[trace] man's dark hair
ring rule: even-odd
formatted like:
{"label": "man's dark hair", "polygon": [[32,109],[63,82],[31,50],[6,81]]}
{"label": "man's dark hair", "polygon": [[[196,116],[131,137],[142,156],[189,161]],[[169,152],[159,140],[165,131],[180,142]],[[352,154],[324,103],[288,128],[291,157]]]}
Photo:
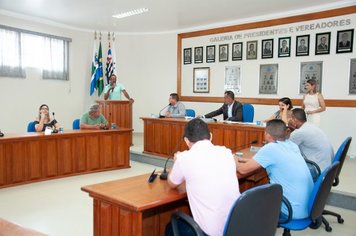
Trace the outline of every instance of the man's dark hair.
{"label": "man's dark hair", "polygon": [[203,140],[210,140],[210,132],[208,127],[206,123],[202,120],[198,118],[195,118],[188,122],[185,126],[184,134],[183,137],[186,137],[189,141],[194,143]]}
{"label": "man's dark hair", "polygon": [[179,95],[176,93],[171,93],[170,96],[178,102],[179,100]]}
{"label": "man's dark hair", "polygon": [[234,93],[231,91],[225,91],[225,94],[229,97],[234,100]]}
{"label": "man's dark hair", "polygon": [[296,108],[294,109],[293,109],[292,113],[294,117],[298,120],[302,122],[306,122],[307,120],[306,115],[304,110],[300,108]]}
{"label": "man's dark hair", "polygon": [[287,129],[286,125],[283,120],[278,119],[275,119],[268,121],[266,125],[266,133],[270,134],[274,139],[280,141],[284,141],[286,138],[286,133]]}

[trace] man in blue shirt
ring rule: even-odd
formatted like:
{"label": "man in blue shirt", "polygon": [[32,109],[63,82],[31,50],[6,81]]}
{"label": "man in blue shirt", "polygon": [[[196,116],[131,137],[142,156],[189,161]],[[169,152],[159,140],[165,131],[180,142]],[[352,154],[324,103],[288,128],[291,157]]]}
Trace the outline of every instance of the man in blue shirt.
{"label": "man in blue shirt", "polygon": [[[281,185],[283,189],[283,195],[290,201],[293,212],[292,219],[298,219],[308,217],[308,203],[311,192],[313,188],[313,182],[311,174],[296,144],[286,139],[286,133],[287,129],[285,123],[281,120],[274,119],[266,123],[265,140],[268,143],[259,150],[252,159],[244,163],[237,162],[237,170],[240,174],[245,175],[254,171],[259,168],[265,168],[269,177],[271,183],[277,183]],[[281,210],[281,217],[283,218],[289,213],[284,205]]]}

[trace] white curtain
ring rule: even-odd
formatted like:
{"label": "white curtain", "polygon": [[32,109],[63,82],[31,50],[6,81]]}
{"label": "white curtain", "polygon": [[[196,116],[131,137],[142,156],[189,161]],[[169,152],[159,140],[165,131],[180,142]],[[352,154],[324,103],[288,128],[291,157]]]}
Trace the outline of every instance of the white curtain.
{"label": "white curtain", "polygon": [[20,33],[15,31],[0,28],[0,76],[7,77],[19,77],[24,78],[26,75],[22,63],[21,48]]}
{"label": "white curtain", "polygon": [[49,38],[43,38],[44,42],[44,48],[43,75],[43,79],[53,79],[68,80],[68,42],[59,39]]}

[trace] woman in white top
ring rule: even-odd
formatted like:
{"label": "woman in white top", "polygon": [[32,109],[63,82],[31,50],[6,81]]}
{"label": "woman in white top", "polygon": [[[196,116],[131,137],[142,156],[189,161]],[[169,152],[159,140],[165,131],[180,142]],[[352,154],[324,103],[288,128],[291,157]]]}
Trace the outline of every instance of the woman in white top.
{"label": "woman in white top", "polygon": [[326,110],[325,102],[323,97],[320,93],[316,91],[316,80],[312,79],[308,79],[306,83],[307,94],[303,96],[303,102],[302,107],[305,111],[307,115],[307,121],[314,123],[314,124],[319,126],[320,122],[320,112],[322,112]]}

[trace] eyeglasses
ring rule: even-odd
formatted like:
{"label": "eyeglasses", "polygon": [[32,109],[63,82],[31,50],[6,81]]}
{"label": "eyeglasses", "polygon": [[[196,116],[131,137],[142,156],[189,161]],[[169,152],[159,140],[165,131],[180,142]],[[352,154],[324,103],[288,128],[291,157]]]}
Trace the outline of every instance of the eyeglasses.
{"label": "eyeglasses", "polygon": [[48,107],[42,107],[41,110],[49,110]]}

